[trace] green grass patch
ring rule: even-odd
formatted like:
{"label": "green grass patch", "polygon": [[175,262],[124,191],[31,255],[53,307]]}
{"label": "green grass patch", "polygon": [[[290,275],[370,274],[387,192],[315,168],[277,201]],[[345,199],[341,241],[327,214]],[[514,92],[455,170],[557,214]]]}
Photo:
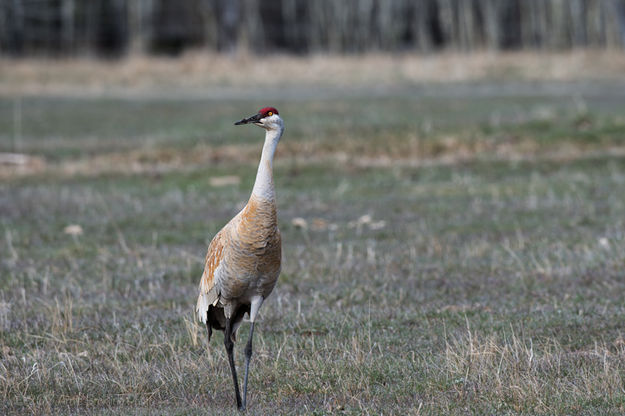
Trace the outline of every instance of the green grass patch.
{"label": "green grass patch", "polygon": [[[622,414],[624,405],[623,291],[625,287],[625,157],[611,150],[621,144],[622,119],[590,99],[584,113],[544,98],[427,97],[420,100],[401,95],[393,97],[348,98],[330,103],[317,99],[283,102],[287,130],[282,145],[316,140],[323,145],[310,153],[328,156],[357,145],[369,157],[379,151],[398,156],[383,165],[322,157],[304,161],[287,152],[278,156],[275,172],[280,224],[284,243],[284,266],[278,285],[261,310],[250,379],[249,414]],[[174,166],[164,171],[47,173],[11,177],[0,184],[0,414],[236,414],[229,370],[220,333],[207,346],[205,329],[195,322],[193,311],[206,248],[214,233],[238,211],[248,198],[256,170],[254,160],[224,160],[215,163]],[[261,130],[234,128],[229,120],[255,111],[236,99],[216,107],[203,100],[55,100],[33,97],[23,103],[25,110],[24,148],[61,164],[105,152],[135,151],[149,145],[180,156],[193,147],[207,125],[216,131],[213,143],[260,147]],[[459,147],[441,142],[451,135],[461,149],[471,141],[483,143],[516,137],[529,138],[546,150],[555,144],[581,150],[575,157],[483,157],[411,164],[401,155],[415,137],[441,146],[444,154],[453,155]],[[241,373],[247,324],[243,326],[235,350]],[[218,186],[210,179],[232,175],[239,180]],[[82,233],[66,234],[67,225],[80,225]],[[10,117],[2,112],[0,123],[10,131]],[[551,117],[538,110],[551,105]]]}

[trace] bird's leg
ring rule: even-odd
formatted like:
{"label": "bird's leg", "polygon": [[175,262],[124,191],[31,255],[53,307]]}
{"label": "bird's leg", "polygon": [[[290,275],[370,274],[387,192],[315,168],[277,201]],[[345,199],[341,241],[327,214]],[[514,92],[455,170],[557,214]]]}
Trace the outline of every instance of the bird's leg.
{"label": "bird's leg", "polygon": [[224,342],[225,348],[227,352],[232,375],[234,384],[237,406],[240,409],[242,409],[241,399],[237,376],[236,371],[233,354],[234,344],[231,338],[232,331],[231,320],[230,318],[226,318],[226,322],[224,336]]}
{"label": "bird's leg", "polygon": [[251,323],[249,337],[245,350],[245,370],[243,400],[243,410],[245,410],[246,406],[247,389],[249,369],[250,361],[252,354],[252,343],[254,328],[254,322],[252,321]]}
{"label": "bird's leg", "polygon": [[210,343],[210,341],[212,334],[212,328],[209,322],[207,320],[206,324],[207,330],[207,335],[208,343]]}

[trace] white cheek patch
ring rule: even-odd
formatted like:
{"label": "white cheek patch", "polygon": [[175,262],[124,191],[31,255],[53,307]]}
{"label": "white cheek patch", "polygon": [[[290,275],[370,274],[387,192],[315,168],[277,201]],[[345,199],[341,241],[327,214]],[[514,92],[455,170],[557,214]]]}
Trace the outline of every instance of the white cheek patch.
{"label": "white cheek patch", "polygon": [[278,128],[282,125],[279,115],[275,114],[271,116],[266,117],[262,119],[261,118],[262,126],[270,128]]}

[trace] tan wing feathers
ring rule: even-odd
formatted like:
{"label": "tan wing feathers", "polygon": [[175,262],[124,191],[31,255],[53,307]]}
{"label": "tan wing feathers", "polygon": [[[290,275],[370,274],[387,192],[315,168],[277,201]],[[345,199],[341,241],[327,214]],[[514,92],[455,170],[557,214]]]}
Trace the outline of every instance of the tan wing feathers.
{"label": "tan wing feathers", "polygon": [[205,261],[205,265],[200,285],[200,293],[208,293],[213,287],[215,283],[214,276],[216,270],[223,258],[225,243],[225,231],[227,227],[224,227],[213,239],[209,245]]}
{"label": "tan wing feathers", "polygon": [[217,301],[219,295],[215,287],[215,271],[219,266],[224,257],[224,248],[226,244],[225,238],[229,224],[217,233],[209,245],[206,257],[204,270],[200,281],[198,301],[197,300],[196,310],[198,317],[202,322],[206,322],[206,313],[210,305],[214,305]]}

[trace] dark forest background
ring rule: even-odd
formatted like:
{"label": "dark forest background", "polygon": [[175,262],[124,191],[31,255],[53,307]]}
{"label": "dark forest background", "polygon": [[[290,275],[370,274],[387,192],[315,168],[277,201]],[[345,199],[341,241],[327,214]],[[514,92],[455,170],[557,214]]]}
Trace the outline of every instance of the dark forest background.
{"label": "dark forest background", "polygon": [[468,51],[479,49],[503,50],[526,49],[558,50],[578,47],[625,48],[625,0],[273,0],[269,1],[251,0],[0,0],[0,51],[7,56],[44,55],[48,56],[97,55],[117,56],[132,52],[170,54],[177,54],[189,48],[226,52],[242,49],[257,53],[278,52],[305,54],[314,52],[355,53],[374,51],[410,51],[427,52],[445,49]]}

